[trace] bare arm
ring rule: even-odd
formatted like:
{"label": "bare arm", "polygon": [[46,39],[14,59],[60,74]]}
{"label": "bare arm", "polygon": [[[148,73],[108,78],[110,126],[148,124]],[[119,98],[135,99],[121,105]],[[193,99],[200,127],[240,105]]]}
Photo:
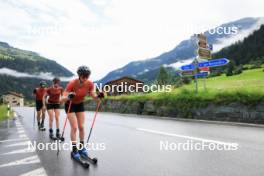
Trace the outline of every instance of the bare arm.
{"label": "bare arm", "polygon": [[90,96],[94,99],[92,100],[98,101],[99,99],[97,94],[93,91],[90,93]]}
{"label": "bare arm", "polygon": [[69,100],[68,96],[69,92],[65,91],[64,91],[62,96],[60,100],[60,103],[64,103]]}

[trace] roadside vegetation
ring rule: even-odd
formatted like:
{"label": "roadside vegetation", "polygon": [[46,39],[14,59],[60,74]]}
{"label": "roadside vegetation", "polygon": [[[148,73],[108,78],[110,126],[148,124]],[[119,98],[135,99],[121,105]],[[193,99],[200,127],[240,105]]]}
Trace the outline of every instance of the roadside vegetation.
{"label": "roadside vegetation", "polygon": [[7,106],[3,105],[0,105],[0,121],[2,121],[6,119],[7,119]]}
{"label": "roadside vegetation", "polygon": [[181,86],[175,85],[171,92],[166,92],[158,93],[154,92],[145,94],[136,94],[116,96],[108,97],[107,99],[127,100],[132,101],[138,101],[142,102],[150,100],[156,101],[163,104],[172,103],[184,107],[189,105],[193,107],[207,105],[208,103],[225,104],[236,102],[240,102],[244,104],[251,105],[255,105],[261,102],[264,102],[264,72],[262,67],[258,69],[244,70],[241,74],[230,76],[222,75],[205,79],[206,85],[204,89],[204,79],[198,79],[200,80],[198,82],[199,88],[199,92],[200,93],[196,94],[194,81],[192,80],[188,83]]}
{"label": "roadside vegetation", "polygon": [[143,103],[149,101],[153,101],[157,109],[163,106],[172,107],[178,111],[185,118],[192,118],[191,110],[198,109],[206,107],[210,104],[221,105],[227,105],[231,103],[240,103],[249,106],[253,107],[259,104],[264,102],[264,74],[263,67],[259,69],[245,70],[241,74],[230,76],[222,75],[205,79],[206,85],[206,90],[204,87],[204,79],[199,79],[198,83],[199,87],[199,91],[197,94],[195,91],[195,85],[193,79],[181,86],[175,85],[171,92],[163,92],[159,93],[155,92],[142,94],[144,93],[126,95],[116,96],[110,96],[105,99],[107,100],[119,100],[132,102],[136,102]]}

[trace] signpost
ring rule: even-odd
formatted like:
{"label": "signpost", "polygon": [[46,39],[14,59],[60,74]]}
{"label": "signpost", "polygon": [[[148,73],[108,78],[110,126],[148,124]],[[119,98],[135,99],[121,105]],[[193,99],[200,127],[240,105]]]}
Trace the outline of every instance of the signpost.
{"label": "signpost", "polygon": [[[219,59],[215,59],[203,62],[198,63],[197,59],[195,59],[193,64],[190,64],[181,66],[182,74],[182,76],[195,76],[196,86],[196,92],[198,92],[198,78],[199,78],[203,77],[204,78],[208,76],[210,72],[209,68],[212,67],[216,67],[223,66],[229,63],[229,60],[225,58],[221,58]],[[206,86],[205,81],[204,79],[204,88],[206,91]],[[199,73],[198,73],[198,69],[201,70],[203,71]]]}
{"label": "signpost", "polygon": [[216,67],[223,66],[229,63],[229,60],[225,58],[220,58],[222,59],[218,59],[210,60],[206,62],[202,62],[197,65],[200,67]]}
{"label": "signpost", "polygon": [[[195,76],[195,75],[194,71],[185,71],[181,72],[181,75],[186,77],[191,76],[189,77],[194,76]],[[209,74],[209,72],[208,71],[205,71],[197,73],[197,75],[199,78],[208,76]]]}
{"label": "signpost", "polygon": [[184,76],[194,76],[194,71],[192,70],[189,70],[181,72],[181,75]]}
{"label": "signpost", "polygon": [[211,51],[205,48],[199,48],[198,51],[199,58],[202,58],[207,59],[211,58]]}
{"label": "signpost", "polygon": [[213,45],[212,44],[208,44],[207,47],[208,49],[212,51],[213,49]]}
{"label": "signpost", "polygon": [[211,58],[211,49],[209,48],[212,48],[212,45],[208,45],[207,42],[206,36],[205,35],[201,33],[202,34],[198,34],[196,35],[197,37],[198,43],[197,41],[198,48],[197,52],[198,56],[198,58],[209,59]]}
{"label": "signpost", "polygon": [[[198,93],[198,77],[201,77],[199,76],[198,75],[198,70],[197,70],[199,67],[198,58],[201,59],[211,59],[211,51],[212,50],[208,49],[207,39],[206,36],[202,33],[196,35],[198,40],[197,44],[198,46],[197,55],[198,55],[194,62],[195,78],[196,89],[196,93]],[[205,78],[204,80],[204,86],[205,84]],[[204,78],[207,76],[203,76]]]}
{"label": "signpost", "polygon": [[209,75],[209,72],[201,72],[196,75],[199,77],[205,77]]}
{"label": "signpost", "polygon": [[[194,76],[195,78],[196,89],[196,93],[198,93],[198,78],[202,77],[204,78],[208,76],[210,72],[210,67],[216,67],[223,66],[229,63],[229,60],[225,58],[223,58],[211,60],[211,51],[213,50],[213,46],[212,44],[208,44],[207,41],[206,36],[202,33],[196,35],[197,39],[197,45],[198,47],[197,52],[197,56],[194,60],[192,64],[185,65],[181,66],[181,71],[182,69],[181,75],[184,76]],[[199,62],[197,61],[200,59],[205,59],[208,61]],[[206,91],[205,78],[204,80],[204,88]],[[200,73],[199,71],[200,69]]]}
{"label": "signpost", "polygon": [[207,43],[203,41],[198,41],[198,46],[202,48],[207,48]]}
{"label": "signpost", "polygon": [[201,33],[202,34],[197,34],[197,37],[199,41],[206,41],[206,36],[205,35]]}
{"label": "signpost", "polygon": [[[210,61],[202,62],[198,63],[198,68],[209,67],[216,67],[223,66],[229,63],[229,60],[225,58],[219,58],[221,59],[208,60]],[[181,70],[193,70],[195,66],[195,64],[191,64],[187,65],[181,66]]]}
{"label": "signpost", "polygon": [[199,67],[201,68],[197,68],[201,71],[208,71],[209,73],[210,69],[209,67]]}

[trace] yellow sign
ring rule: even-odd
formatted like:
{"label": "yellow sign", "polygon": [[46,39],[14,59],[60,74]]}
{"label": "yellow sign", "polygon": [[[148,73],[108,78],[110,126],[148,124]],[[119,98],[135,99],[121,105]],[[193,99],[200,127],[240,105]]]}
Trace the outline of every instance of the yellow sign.
{"label": "yellow sign", "polygon": [[201,48],[198,49],[198,54],[200,58],[209,59],[211,58],[211,51],[207,49]]}

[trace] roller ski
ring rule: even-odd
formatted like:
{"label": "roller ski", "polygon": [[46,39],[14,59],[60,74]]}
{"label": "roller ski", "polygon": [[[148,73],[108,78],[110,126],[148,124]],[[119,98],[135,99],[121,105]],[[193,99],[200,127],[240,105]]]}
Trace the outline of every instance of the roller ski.
{"label": "roller ski", "polygon": [[79,149],[79,153],[81,157],[82,158],[90,163],[94,165],[96,165],[98,160],[97,158],[93,158],[89,157],[87,150],[84,148],[80,150]]}
{"label": "roller ski", "polygon": [[44,127],[39,127],[39,131],[46,131],[46,128]]}
{"label": "roller ski", "polygon": [[82,160],[82,159],[79,153],[77,152],[71,152],[71,158],[78,163],[83,167],[87,169],[89,168],[89,163],[86,161]]}

